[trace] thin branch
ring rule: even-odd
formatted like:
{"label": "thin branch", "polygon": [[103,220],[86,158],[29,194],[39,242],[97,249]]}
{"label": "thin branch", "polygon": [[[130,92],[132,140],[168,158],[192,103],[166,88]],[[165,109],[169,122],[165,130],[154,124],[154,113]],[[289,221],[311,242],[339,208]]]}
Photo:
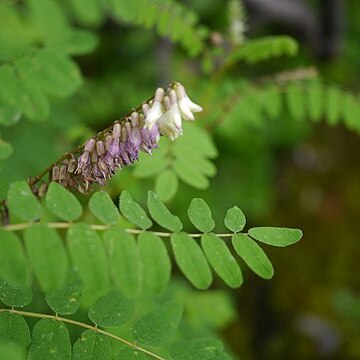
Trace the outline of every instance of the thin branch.
{"label": "thin branch", "polygon": [[70,319],[65,318],[52,315],[23,311],[12,309],[0,309],[0,313],[6,311],[11,313],[34,318],[49,319],[59,321],[81,327],[85,328],[109,337],[121,342],[131,347],[135,350],[140,351],[156,359],[161,360],[166,360],[166,359],[155,354],[127,340],[106,331],[100,329],[91,325],[86,324],[81,322]]}
{"label": "thin branch", "polygon": [[[30,222],[22,223],[6,225],[2,228],[9,231],[20,231],[28,228],[32,226],[37,223]],[[66,229],[70,227],[73,223],[61,222],[51,222],[47,223],[44,223],[45,226],[55,229]],[[90,228],[94,230],[101,231],[107,230],[113,227],[109,225],[93,224],[89,224]],[[152,233],[160,237],[171,237],[173,233],[165,232],[150,231],[146,230],[147,231]],[[129,228],[125,228],[124,231],[131,234],[140,234],[146,231],[145,230]],[[218,233],[217,236],[220,237],[229,237],[233,236],[233,233]],[[193,233],[188,235],[195,238],[200,237],[204,234],[200,233]]]}

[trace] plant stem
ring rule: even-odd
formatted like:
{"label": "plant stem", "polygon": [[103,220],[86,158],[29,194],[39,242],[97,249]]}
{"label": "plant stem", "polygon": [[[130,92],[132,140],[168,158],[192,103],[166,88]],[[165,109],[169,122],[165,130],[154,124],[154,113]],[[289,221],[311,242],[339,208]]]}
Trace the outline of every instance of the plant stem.
{"label": "plant stem", "polygon": [[57,316],[45,314],[23,311],[12,309],[0,309],[0,313],[7,311],[11,313],[16,314],[23,316],[35,318],[48,319],[59,321],[81,327],[86,328],[119,341],[131,347],[136,350],[140,351],[156,359],[161,360],[166,360],[166,359],[155,354],[127,340],[106,331],[100,329],[91,325],[86,324],[78,321]]}
{"label": "plant stem", "polygon": [[[20,231],[28,228],[32,226],[37,223],[30,222],[22,223],[6,225],[2,228],[9,231]],[[44,223],[43,225],[47,226],[54,229],[66,229],[70,227],[73,223],[61,222],[50,222],[48,223]],[[113,226],[108,225],[94,224],[90,224],[90,228],[94,230],[101,231],[108,230]],[[145,230],[128,228],[123,229],[128,233],[133,234],[140,234],[146,231]],[[166,232],[148,231],[156,235],[162,237],[171,237],[172,233]],[[218,233],[217,236],[220,237],[231,237],[234,233]],[[191,237],[200,237],[204,234],[200,233],[194,233],[190,234],[187,234]]]}

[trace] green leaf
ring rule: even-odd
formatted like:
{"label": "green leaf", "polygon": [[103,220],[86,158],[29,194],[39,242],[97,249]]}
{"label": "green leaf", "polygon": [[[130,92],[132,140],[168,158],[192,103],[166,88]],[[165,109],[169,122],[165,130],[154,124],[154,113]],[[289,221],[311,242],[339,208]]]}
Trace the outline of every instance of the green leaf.
{"label": "green leaf", "polygon": [[102,21],[103,17],[103,13],[101,7],[100,2],[96,0],[71,0],[71,4],[74,11],[77,17],[83,25],[98,25]]}
{"label": "green leaf", "polygon": [[162,172],[156,177],[155,186],[155,191],[159,196],[162,201],[166,202],[172,199],[175,195],[178,189],[178,178],[172,170],[166,170]]}
{"label": "green leaf", "polygon": [[25,230],[24,238],[25,246],[36,275],[42,288],[45,293],[59,288],[62,286],[66,275],[68,264],[68,260],[63,241],[55,230],[48,227],[45,225],[37,224]]}
{"label": "green leaf", "polygon": [[0,102],[0,124],[4,126],[11,126],[17,123],[20,119],[22,114],[19,108],[16,107],[12,105],[5,104]]}
{"label": "green leaf", "polygon": [[207,261],[198,243],[186,233],[182,232],[180,233],[176,233],[171,236],[171,242],[176,262],[181,270],[190,282],[196,287],[200,289],[207,289],[210,285],[212,281],[212,275]]}
{"label": "green leaf", "polygon": [[72,225],[68,231],[67,237],[69,252],[76,268],[84,285],[84,293],[83,295],[85,304],[92,304],[96,299],[107,291],[109,285],[108,266],[106,252],[103,244],[98,234],[87,225],[82,223]]}
{"label": "green leaf", "polygon": [[144,209],[136,202],[132,198],[132,197],[128,191],[124,191],[121,193],[119,206],[122,213],[128,220],[143,229],[147,229],[152,226],[152,222],[148,217]]}
{"label": "green leaf", "polygon": [[25,354],[23,353],[19,347],[10,342],[0,341],[0,358],[2,359],[21,360],[26,360]]}
{"label": "green leaf", "polygon": [[24,254],[23,248],[18,237],[14,233],[1,229],[0,230],[0,237],[1,241],[0,252],[0,277],[14,287],[27,288],[30,284],[30,275]]}
{"label": "green leaf", "polygon": [[104,296],[97,300],[97,302],[93,305],[89,311],[88,315],[91,321],[93,321],[96,325],[101,326],[110,327],[119,326],[129,321],[133,315],[135,307],[133,300],[123,297],[120,291],[116,289],[114,289]]}
{"label": "green leaf", "polygon": [[[8,158],[13,152],[13,148],[10,143],[3,141],[1,138],[0,141],[0,160],[1,160]],[[1,124],[1,120],[0,122]]]}
{"label": "green leaf", "polygon": [[68,315],[76,313],[80,306],[80,300],[83,292],[83,288],[80,277],[76,271],[70,268],[69,269],[64,284],[61,289],[60,289],[47,293],[45,299],[50,308],[57,314],[64,315]]}
{"label": "green leaf", "polygon": [[9,312],[0,312],[0,341],[8,341],[14,343],[19,348],[23,351],[25,351],[29,345],[31,340],[30,337],[30,331],[28,326],[26,322],[23,317],[17,314],[13,314]]}
{"label": "green leaf", "polygon": [[130,234],[127,233],[119,227],[115,227],[104,232],[104,239],[108,249],[109,258],[111,270],[115,284],[119,287],[125,296],[129,297],[133,297],[137,295],[141,288],[141,267],[140,258],[134,237]]}
{"label": "green leaf", "polygon": [[205,174],[201,172],[192,164],[190,159],[186,161],[180,159],[174,161],[173,166],[174,170],[181,180],[193,188],[202,190],[208,188],[209,184],[209,181]]}
{"label": "green leaf", "polygon": [[59,184],[55,182],[51,182],[45,199],[47,208],[56,215],[63,220],[68,221],[73,221],[77,219],[81,216],[83,211],[80,203],[74,195]]}
{"label": "green leaf", "polygon": [[64,39],[64,43],[61,46],[65,53],[71,55],[84,55],[89,53],[95,50],[98,46],[99,40],[96,34],[90,31],[86,30],[82,30],[78,29],[79,30],[74,30],[70,31]]}
{"label": "green leaf", "polygon": [[254,239],[269,245],[277,246],[282,247],[286,246],[291,245],[299,241],[303,235],[301,230],[297,229],[289,228],[267,227],[256,227],[250,229],[248,233]]}
{"label": "green leaf", "polygon": [[22,108],[26,117],[33,121],[37,122],[45,120],[49,115],[50,111],[49,102],[46,96],[39,85],[29,76],[26,65],[29,63],[29,59],[25,58],[20,60],[15,63],[15,68],[18,79],[19,79],[21,88],[23,92],[23,101]]}
{"label": "green leaf", "polygon": [[138,350],[136,350],[128,346],[127,346],[125,347],[124,347],[119,351],[115,357],[115,360],[147,360],[148,358],[144,353]]}
{"label": "green leaf", "polygon": [[200,154],[206,157],[210,158],[214,158],[218,156],[218,151],[211,136],[207,131],[193,123],[183,123],[184,133],[183,137],[179,137],[173,145],[175,153],[180,154],[185,151],[185,152],[189,152],[189,148],[194,153]]}
{"label": "green leaf", "polygon": [[209,262],[215,271],[226,284],[233,288],[240,287],[243,281],[241,270],[237,262],[231,253],[224,241],[214,234],[204,234],[202,237],[202,247]]}
{"label": "green leaf", "polygon": [[306,95],[308,114],[310,118],[314,121],[319,121],[321,118],[323,114],[323,89],[321,83],[318,81],[313,81],[306,87],[307,91]]}
{"label": "green leaf", "polygon": [[64,324],[61,321],[49,319],[43,319],[38,321],[34,327],[32,335],[32,341],[30,347],[28,360],[70,360],[71,356],[71,344],[68,330]]}
{"label": "green leaf", "polygon": [[42,49],[35,53],[32,59],[32,65],[29,69],[29,76],[48,93],[54,95],[61,97],[66,97],[72,95],[76,90],[82,81],[80,71],[77,64],[59,51],[47,49]]}
{"label": "green leaf", "polygon": [[92,213],[96,217],[101,221],[106,224],[111,225],[117,224],[120,219],[120,215],[118,210],[114,204],[108,193],[104,191],[101,191],[94,193],[89,202],[89,208]]}
{"label": "green leaf", "polygon": [[137,15],[137,12],[142,10],[140,3],[139,5],[139,0],[127,1],[108,0],[109,3],[111,7],[111,9],[115,16],[124,21],[129,22],[133,22]]}
{"label": "green leaf", "polygon": [[[282,97],[279,90],[279,87],[272,84],[269,84],[260,94],[259,100],[261,104],[266,115],[273,119],[279,118],[281,115],[283,103],[282,102]],[[258,95],[258,91],[257,89],[257,93]]]}
{"label": "green leaf", "polygon": [[12,212],[21,219],[25,221],[32,221],[38,219],[40,216],[41,208],[39,203],[37,199],[31,190],[27,182],[25,181],[20,181],[11,184],[8,192],[7,199],[8,206],[11,211]]}
{"label": "green leaf", "polygon": [[241,209],[236,206],[235,206],[227,210],[226,216],[224,220],[225,226],[230,230],[234,232],[234,233],[242,231],[246,223],[246,219],[244,214]]}
{"label": "green leaf", "polygon": [[306,106],[303,91],[299,84],[293,83],[287,86],[286,93],[285,92],[286,97],[286,101],[288,110],[291,116],[296,120],[300,120],[304,119],[305,115]]}
{"label": "green leaf", "polygon": [[131,332],[135,341],[140,344],[152,346],[160,346],[169,343],[175,334],[183,312],[183,307],[179,304],[173,301],[169,301],[159,307],[158,307],[143,317],[136,321],[131,330]]}
{"label": "green leaf", "polygon": [[240,60],[243,60],[248,63],[253,64],[262,61],[267,60],[273,57],[278,57],[286,55],[289,56],[293,56],[297,54],[298,50],[298,43],[292,38],[288,36],[280,35],[272,36],[260,37],[244,43],[243,45],[233,52],[230,55],[228,59],[229,64],[233,63]]}
{"label": "green leaf", "polygon": [[159,198],[157,194],[150,190],[148,193],[148,202],[147,202],[150,214],[155,221],[161,226],[172,231],[176,232],[181,231],[182,227],[183,227],[181,222],[179,218],[171,213],[168,209]]}
{"label": "green leaf", "polygon": [[40,3],[35,0],[27,0],[28,12],[29,19],[32,25],[40,38],[38,41],[43,41],[47,45],[56,46],[68,28],[67,20],[63,11],[60,5],[57,1],[51,0],[44,0]]}
{"label": "green leaf", "polygon": [[6,282],[0,279],[0,298],[3,303],[8,306],[15,307],[23,307],[31,303],[33,299],[33,294],[31,288],[22,288],[14,287]]}
{"label": "green leaf", "polygon": [[268,279],[272,278],[274,274],[274,270],[272,265],[265,253],[258,244],[245,234],[233,234],[232,241],[234,248],[239,256],[240,256],[249,267],[252,270],[258,275],[264,279]]}
{"label": "green leaf", "polygon": [[143,270],[144,285],[155,293],[160,293],[169,281],[171,276],[171,262],[166,247],[161,239],[153,233],[145,232],[138,235],[138,244]]}
{"label": "green leaf", "polygon": [[108,337],[95,332],[91,330],[87,330],[82,333],[81,338],[78,339],[74,345],[73,349],[72,360],[111,360],[111,345],[110,341]]}
{"label": "green leaf", "polygon": [[343,106],[342,102],[343,96],[339,89],[335,86],[331,86],[326,89],[327,90],[325,94],[325,106],[326,116],[329,124],[331,125],[335,125],[339,123],[342,110]]}
{"label": "green leaf", "polygon": [[[154,156],[150,156],[142,152],[139,157],[139,161],[136,164],[134,171],[134,175],[139,178],[143,178],[150,177],[159,173],[167,166],[167,159],[164,153],[160,152],[162,148],[154,152]],[[160,144],[160,146],[169,147],[165,142],[164,144]]]}
{"label": "green leaf", "polygon": [[222,351],[223,345],[220,340],[209,338],[204,338],[200,339],[178,341],[172,344],[169,349],[172,360],[203,360],[214,359],[217,354]]}
{"label": "green leaf", "polygon": [[17,110],[22,112],[24,105],[24,94],[23,89],[15,74],[13,67],[7,64],[0,66],[0,84],[6,84],[6,86],[0,86],[0,102]]}
{"label": "green leaf", "polygon": [[202,232],[208,232],[214,229],[215,223],[212,217],[211,211],[208,205],[203,199],[199,198],[194,198],[191,202],[188,211],[188,215],[190,220],[195,227]]}

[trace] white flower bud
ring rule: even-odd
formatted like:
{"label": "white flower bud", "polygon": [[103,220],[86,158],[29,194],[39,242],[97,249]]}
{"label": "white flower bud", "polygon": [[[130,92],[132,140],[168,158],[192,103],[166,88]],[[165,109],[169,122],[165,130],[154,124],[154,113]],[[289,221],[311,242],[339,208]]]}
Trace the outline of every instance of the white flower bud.
{"label": "white flower bud", "polygon": [[158,88],[155,93],[153,104],[151,106],[146,115],[145,122],[145,126],[149,129],[151,129],[154,125],[161,117],[163,115],[163,111],[161,102],[163,101],[164,96],[164,92],[165,92],[163,88]]}
{"label": "white flower bud", "polygon": [[191,101],[189,97],[187,95],[184,86],[180,84],[179,83],[176,87],[176,92],[178,100],[179,107],[182,115],[185,120],[191,120],[191,121],[195,120],[195,118],[193,114],[193,112],[200,112],[204,109],[200,106]]}

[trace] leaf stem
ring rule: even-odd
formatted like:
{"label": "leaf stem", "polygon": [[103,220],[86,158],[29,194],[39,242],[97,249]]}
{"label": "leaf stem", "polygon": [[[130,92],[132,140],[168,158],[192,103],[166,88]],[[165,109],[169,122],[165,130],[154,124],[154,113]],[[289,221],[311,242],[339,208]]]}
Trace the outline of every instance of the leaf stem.
{"label": "leaf stem", "polygon": [[147,350],[127,340],[106,331],[102,330],[97,327],[77,321],[57,316],[39,313],[36,313],[18,310],[12,309],[0,309],[0,313],[7,311],[11,313],[16,314],[27,317],[46,319],[49,319],[59,321],[81,327],[91,330],[114,339],[123,343],[154,358],[160,360],[166,360],[166,359]]}
{"label": "leaf stem", "polygon": [[[29,228],[36,223],[28,222],[26,223],[22,223],[6,225],[2,228],[9,231],[20,231]],[[61,222],[48,222],[43,224],[54,229],[66,229],[70,227],[73,223]],[[113,226],[108,225],[94,224],[90,224],[90,228],[94,230],[101,231],[108,230]],[[123,229],[128,233],[133,234],[139,234],[144,232],[146,230],[127,228]],[[171,237],[173,233],[153,231],[148,231],[156,235],[162,237]],[[217,233],[216,235],[219,237],[231,237],[234,233]],[[194,233],[190,234],[187,234],[191,237],[200,237],[204,234],[200,233]]]}

